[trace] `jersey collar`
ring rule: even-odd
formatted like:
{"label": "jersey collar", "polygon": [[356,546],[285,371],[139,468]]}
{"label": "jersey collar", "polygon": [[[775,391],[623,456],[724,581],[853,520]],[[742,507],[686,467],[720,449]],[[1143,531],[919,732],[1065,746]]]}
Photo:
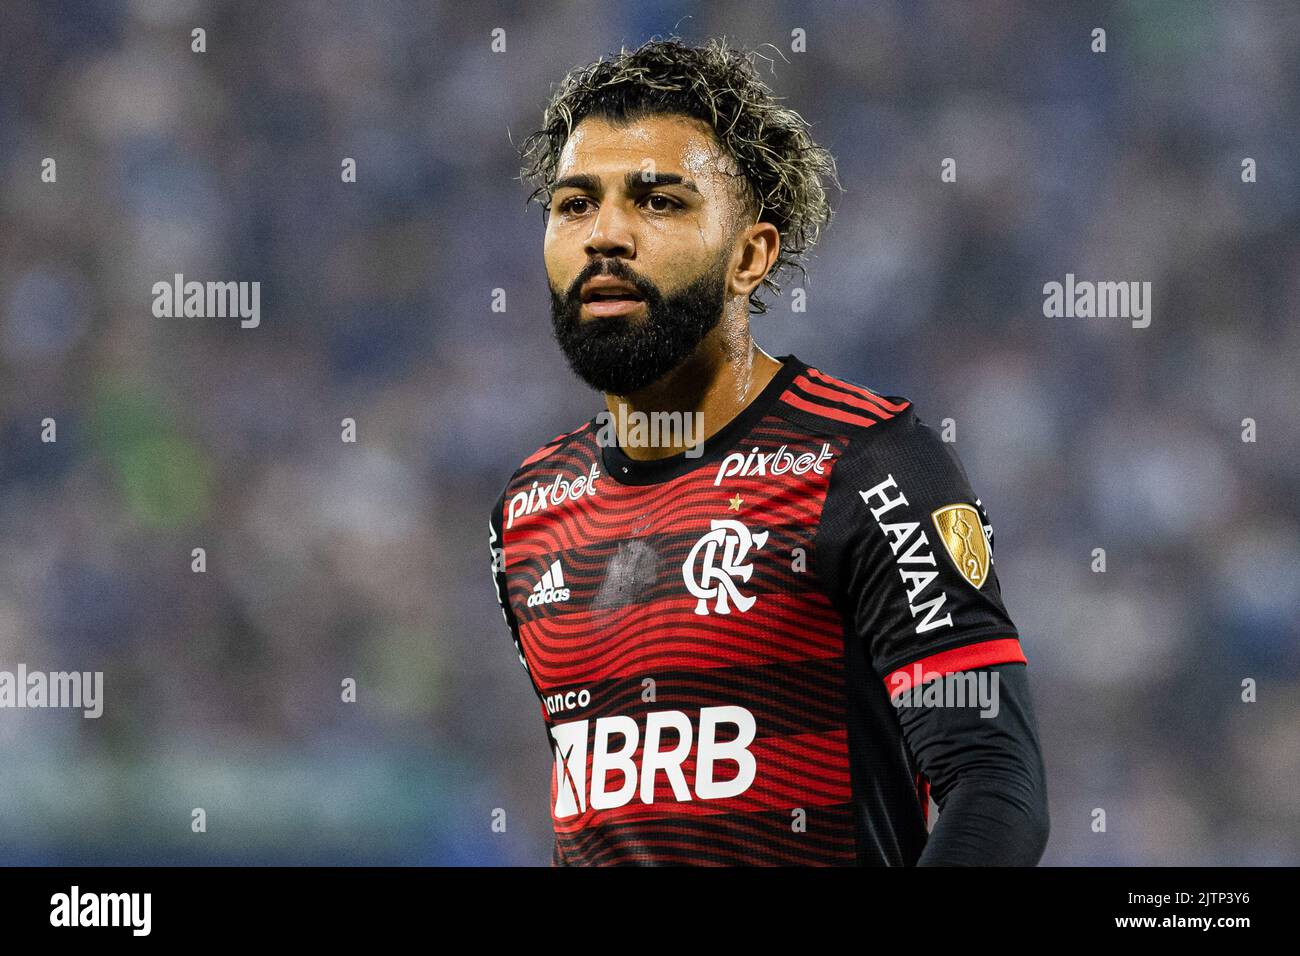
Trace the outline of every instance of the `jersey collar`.
{"label": "jersey collar", "polygon": [[[651,485],[671,480],[718,459],[750,431],[780,397],[795,376],[807,368],[805,364],[791,354],[776,357],[782,364],[773,377],[752,401],[719,430],[704,440],[702,453],[692,457],[683,452],[664,458],[641,460],[631,458],[616,444],[601,447],[601,455],[605,472],[617,483],[627,485]],[[599,422],[593,417],[593,432],[599,435]]]}

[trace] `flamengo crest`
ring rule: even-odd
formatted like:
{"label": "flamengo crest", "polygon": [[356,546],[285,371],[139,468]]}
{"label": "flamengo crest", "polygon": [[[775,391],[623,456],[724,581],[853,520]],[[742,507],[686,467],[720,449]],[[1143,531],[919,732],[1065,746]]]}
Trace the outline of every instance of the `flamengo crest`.
{"label": "flamengo crest", "polygon": [[714,613],[730,614],[729,597],[740,612],[747,612],[757,598],[740,594],[735,579],[748,583],[754,567],[744,562],[751,547],[761,549],[767,541],[769,531],[752,534],[744,524],[734,519],[712,519],[710,530],[695,543],[682,567],[684,582],[690,594],[698,599],[694,614],[709,615],[708,600],[715,599]]}

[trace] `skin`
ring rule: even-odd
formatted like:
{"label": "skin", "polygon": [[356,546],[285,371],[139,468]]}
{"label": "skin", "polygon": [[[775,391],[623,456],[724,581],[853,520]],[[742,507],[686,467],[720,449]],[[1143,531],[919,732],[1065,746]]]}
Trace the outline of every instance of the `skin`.
{"label": "skin", "polygon": [[[700,276],[707,265],[729,249],[724,317],[688,359],[657,382],[628,396],[604,395],[608,410],[621,422],[620,412],[702,412],[705,437],[714,434],[751,402],[782,365],[754,343],[749,329],[748,296],[777,261],[780,231],[770,223],[754,222],[755,213],[743,214],[731,174],[735,169],[707,124],[688,116],[650,116],[620,127],[595,116],[583,120],[568,138],[560,156],[544,242],[545,267],[553,290],[566,290],[593,260],[618,257],[635,274],[668,295]],[[645,461],[684,452],[683,444],[629,448],[622,432],[618,439],[628,456]],[[642,182],[642,172],[683,176],[684,183]],[[563,180],[576,174],[594,177],[591,183],[566,185]],[[624,317],[637,322],[644,309]],[[637,174],[631,190],[624,176]]]}

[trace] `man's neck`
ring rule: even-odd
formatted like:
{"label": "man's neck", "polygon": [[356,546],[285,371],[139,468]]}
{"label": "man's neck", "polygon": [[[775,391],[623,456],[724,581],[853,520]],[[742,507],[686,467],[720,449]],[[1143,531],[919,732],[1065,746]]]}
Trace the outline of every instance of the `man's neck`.
{"label": "man's neck", "polygon": [[[738,415],[763,389],[781,367],[781,362],[761,350],[747,334],[741,347],[724,347],[706,340],[693,355],[659,381],[628,396],[604,395],[617,432],[619,445],[627,457],[638,460],[652,460],[672,456],[716,433]],[[666,421],[657,429],[648,423],[638,432],[634,413],[680,413],[677,419],[684,427],[669,427]]]}

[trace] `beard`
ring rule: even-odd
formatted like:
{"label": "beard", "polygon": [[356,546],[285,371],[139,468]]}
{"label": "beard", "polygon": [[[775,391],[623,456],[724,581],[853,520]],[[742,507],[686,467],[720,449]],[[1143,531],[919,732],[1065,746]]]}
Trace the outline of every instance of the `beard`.
{"label": "beard", "polygon": [[[623,397],[658,381],[688,358],[723,318],[725,301],[727,249],[696,280],[665,297],[654,284],[632,272],[621,259],[596,260],[581,271],[564,295],[550,288],[553,332],[572,372],[594,389]],[[589,279],[599,275],[612,276],[634,285],[646,306],[644,316],[599,316],[581,319],[580,289]]]}

